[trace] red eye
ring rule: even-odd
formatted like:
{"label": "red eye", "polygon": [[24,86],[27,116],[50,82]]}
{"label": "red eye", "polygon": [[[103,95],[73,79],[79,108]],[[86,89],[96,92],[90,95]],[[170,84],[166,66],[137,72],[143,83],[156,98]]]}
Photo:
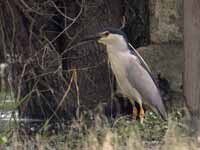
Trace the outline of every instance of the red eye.
{"label": "red eye", "polygon": [[103,34],[106,36],[108,36],[110,34],[109,31],[107,31]]}

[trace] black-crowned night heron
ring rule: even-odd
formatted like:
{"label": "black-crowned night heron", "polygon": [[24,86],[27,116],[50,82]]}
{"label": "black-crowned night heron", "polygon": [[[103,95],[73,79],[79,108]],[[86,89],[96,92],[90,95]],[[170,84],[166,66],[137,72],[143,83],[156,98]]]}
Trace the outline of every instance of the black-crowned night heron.
{"label": "black-crowned night heron", "polygon": [[109,61],[111,65],[111,68],[116,78],[118,84],[123,94],[129,99],[133,106],[135,101],[139,104],[140,108],[139,116],[141,122],[143,122],[144,112],[142,105],[143,103],[149,106],[154,111],[160,114],[163,119],[167,121],[167,114],[164,106],[158,89],[151,75],[151,71],[146,63],[136,50],[128,42],[127,37],[123,31],[113,28],[109,28],[101,32],[94,36],[89,37],[83,40],[96,40],[100,43],[106,46]]}

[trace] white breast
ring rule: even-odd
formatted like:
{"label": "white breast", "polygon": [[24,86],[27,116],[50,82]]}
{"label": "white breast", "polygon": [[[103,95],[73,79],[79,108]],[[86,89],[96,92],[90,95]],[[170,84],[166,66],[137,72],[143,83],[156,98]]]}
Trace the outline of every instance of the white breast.
{"label": "white breast", "polygon": [[131,85],[127,78],[126,67],[127,66],[129,61],[129,57],[127,57],[131,54],[122,53],[122,51],[120,54],[115,52],[115,53],[110,52],[108,55],[112,70],[116,78],[118,84],[123,94],[127,97],[128,97],[131,102],[136,101],[141,104],[141,96],[138,92],[134,87],[135,86]]}

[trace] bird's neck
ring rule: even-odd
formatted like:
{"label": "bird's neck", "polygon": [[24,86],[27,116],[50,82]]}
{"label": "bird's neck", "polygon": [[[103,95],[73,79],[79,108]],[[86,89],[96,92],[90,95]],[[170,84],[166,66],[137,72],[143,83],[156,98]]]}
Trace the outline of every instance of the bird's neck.
{"label": "bird's neck", "polygon": [[111,45],[107,45],[106,47],[109,58],[110,56],[113,57],[120,57],[118,58],[125,56],[123,55],[127,55],[129,52],[128,48],[125,46],[120,46],[122,45],[118,46],[114,45],[115,46]]}
{"label": "bird's neck", "polygon": [[114,69],[117,67],[113,68],[115,65],[121,65],[126,64],[128,60],[127,56],[129,56],[130,55],[128,49],[123,47],[124,48],[120,47],[121,48],[123,49],[119,49],[119,47],[118,47],[107,46],[107,52],[109,61],[113,70]]}

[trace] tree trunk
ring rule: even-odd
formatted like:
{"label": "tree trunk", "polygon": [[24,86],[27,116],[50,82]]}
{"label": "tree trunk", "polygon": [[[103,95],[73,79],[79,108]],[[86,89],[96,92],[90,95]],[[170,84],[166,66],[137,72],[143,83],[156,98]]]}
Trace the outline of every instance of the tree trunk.
{"label": "tree trunk", "polygon": [[[127,15],[127,11],[133,11],[130,4],[126,3],[122,0],[88,0],[90,1],[80,0],[76,1],[72,0],[38,1],[25,0],[6,0],[0,2],[1,32],[2,42],[3,48],[10,57],[11,79],[16,100],[19,104],[20,117],[37,118],[48,118],[52,115],[57,118],[70,118],[76,114],[80,108],[93,109],[100,103],[109,101],[111,99],[113,86],[110,72],[104,48],[94,43],[83,44],[78,46],[76,43],[82,38],[100,31],[106,27],[115,27],[119,28],[122,24],[123,16]],[[141,45],[143,40],[138,40],[140,36],[145,37],[148,33],[148,18],[143,10],[147,8],[147,1],[141,0],[140,6],[145,5],[136,10],[133,16],[127,17],[129,22],[129,18],[132,18],[131,25],[139,17],[132,17],[143,15],[147,24],[135,22],[143,30],[135,31],[134,32],[137,37],[132,36],[137,45]],[[130,23],[128,28],[131,29]],[[137,1],[133,4],[136,5]]]}
{"label": "tree trunk", "polygon": [[192,128],[195,128],[195,130],[199,128],[199,124],[198,124],[200,117],[200,12],[199,10],[200,6],[200,2],[199,0],[195,0],[187,1],[189,0],[184,0],[184,42],[185,58],[185,62],[184,83],[184,93],[186,100],[187,105],[192,117]]}

